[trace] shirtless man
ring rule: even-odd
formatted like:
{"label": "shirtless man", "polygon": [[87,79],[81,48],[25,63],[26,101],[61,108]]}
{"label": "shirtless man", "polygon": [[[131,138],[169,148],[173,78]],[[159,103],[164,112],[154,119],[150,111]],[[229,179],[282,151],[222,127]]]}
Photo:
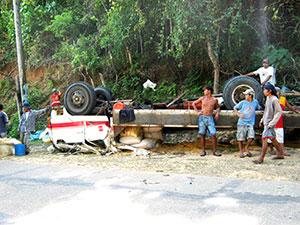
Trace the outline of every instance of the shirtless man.
{"label": "shirtless man", "polygon": [[[204,93],[205,96],[198,99],[194,102],[192,103],[193,107],[199,116],[199,133],[201,136],[202,154],[201,152],[200,156],[204,156],[206,155],[205,146],[205,138],[206,132],[211,137],[213,148],[213,155],[216,156],[221,156],[221,154],[217,152],[216,151],[216,131],[214,119],[218,121],[220,109],[217,99],[212,96],[213,89],[211,86],[207,85],[203,87]],[[203,104],[202,105],[200,111],[198,110],[196,105],[199,103]],[[216,114],[214,118],[213,116],[214,106],[215,107],[216,107],[217,112]]]}

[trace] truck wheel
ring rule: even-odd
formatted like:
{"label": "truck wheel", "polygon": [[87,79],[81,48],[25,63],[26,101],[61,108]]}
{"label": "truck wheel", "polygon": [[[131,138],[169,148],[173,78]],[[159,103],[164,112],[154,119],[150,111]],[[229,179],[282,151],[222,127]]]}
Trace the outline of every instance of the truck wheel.
{"label": "truck wheel", "polygon": [[86,115],[90,113],[95,107],[96,103],[96,95],[94,90],[92,86],[84,82],[77,82],[72,84],[71,84],[67,89],[64,96],[64,103],[67,111],[72,115]]}
{"label": "truck wheel", "polygon": [[103,102],[101,101],[111,101],[113,100],[113,96],[111,91],[107,88],[103,87],[97,87],[94,89],[96,96],[96,106],[101,106]]}
{"label": "truck wheel", "polygon": [[259,82],[254,79],[254,78],[246,76],[237,76],[231,78],[227,81],[226,82],[223,88],[223,97],[226,108],[231,110],[236,104],[245,99],[244,96],[243,92],[248,89],[252,89],[255,93],[253,97],[259,101],[260,105],[263,105],[264,96],[263,94],[263,90]]}

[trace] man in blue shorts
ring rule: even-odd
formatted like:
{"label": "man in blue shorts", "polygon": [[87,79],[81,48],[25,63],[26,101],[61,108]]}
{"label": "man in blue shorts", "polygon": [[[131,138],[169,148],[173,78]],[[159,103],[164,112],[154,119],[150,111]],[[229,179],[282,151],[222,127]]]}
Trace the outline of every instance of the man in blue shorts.
{"label": "man in blue shorts", "polygon": [[[207,85],[203,87],[204,93],[205,96],[198,99],[194,102],[192,103],[193,107],[199,116],[199,133],[201,136],[202,154],[201,152],[200,156],[204,156],[206,155],[205,146],[205,138],[206,132],[211,137],[213,149],[213,155],[216,156],[221,156],[221,154],[217,152],[216,151],[216,131],[214,119],[218,121],[220,109],[218,102],[218,100],[212,96],[213,89],[211,86]],[[213,117],[213,113],[215,106],[217,112],[215,116],[216,117]],[[197,107],[197,106],[200,102],[201,104],[201,110],[199,111]]]}
{"label": "man in blue shorts", "polygon": [[243,141],[247,140],[247,142],[245,146],[245,151],[247,152],[246,156],[251,157],[252,155],[248,148],[252,142],[254,138],[255,134],[254,128],[255,122],[255,112],[256,110],[260,110],[261,108],[257,100],[253,98],[255,92],[251,89],[247,89],[243,94],[245,95],[245,100],[244,100],[240,102],[235,106],[234,105],[234,110],[237,114],[239,118],[237,126],[237,138],[239,146],[240,158],[244,158],[245,156],[243,153]]}

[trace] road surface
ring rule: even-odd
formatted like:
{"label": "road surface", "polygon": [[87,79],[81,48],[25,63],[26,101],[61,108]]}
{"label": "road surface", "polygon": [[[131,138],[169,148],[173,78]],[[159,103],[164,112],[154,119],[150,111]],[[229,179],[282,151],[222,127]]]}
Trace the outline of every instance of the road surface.
{"label": "road surface", "polygon": [[71,167],[64,167],[42,164],[25,163],[9,161],[0,161],[0,224],[32,225],[49,224],[135,224],[141,225],[152,224],[200,224],[207,225],[228,224],[233,225],[237,224],[250,225],[260,224],[267,225],[300,225],[300,184],[296,183],[280,181],[268,181],[195,176],[185,174],[181,175],[169,174],[162,171],[155,173],[148,173],[117,171],[101,171],[95,168]]}

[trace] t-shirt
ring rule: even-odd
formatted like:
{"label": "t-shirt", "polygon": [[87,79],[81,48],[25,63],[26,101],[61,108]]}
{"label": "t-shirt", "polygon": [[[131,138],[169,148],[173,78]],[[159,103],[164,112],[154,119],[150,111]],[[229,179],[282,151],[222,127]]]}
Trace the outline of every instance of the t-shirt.
{"label": "t-shirt", "polygon": [[[281,107],[282,111],[285,109],[286,105],[286,97],[280,96],[279,102]],[[282,114],[275,127],[276,128],[283,128],[283,114]]]}
{"label": "t-shirt", "polygon": [[7,132],[6,124],[8,121],[8,120],[7,116],[5,112],[1,112],[0,115],[0,132]]}
{"label": "t-shirt", "polygon": [[252,127],[255,123],[255,111],[256,109],[260,111],[261,107],[256,99],[253,99],[253,101],[249,102],[246,100],[244,100],[238,103],[234,108],[240,111],[246,117],[245,119],[239,118],[238,123],[238,125],[252,125]]}
{"label": "t-shirt", "polygon": [[263,83],[270,74],[271,76],[271,77],[268,82],[275,86],[276,85],[275,70],[272,66],[270,66],[267,68],[262,67],[255,71],[253,73],[260,76],[260,82]]}
{"label": "t-shirt", "polygon": [[262,121],[265,126],[275,127],[282,114],[282,110],[277,97],[275,96],[270,96],[272,97],[267,97],[267,99],[265,105],[264,115],[263,116]]}

